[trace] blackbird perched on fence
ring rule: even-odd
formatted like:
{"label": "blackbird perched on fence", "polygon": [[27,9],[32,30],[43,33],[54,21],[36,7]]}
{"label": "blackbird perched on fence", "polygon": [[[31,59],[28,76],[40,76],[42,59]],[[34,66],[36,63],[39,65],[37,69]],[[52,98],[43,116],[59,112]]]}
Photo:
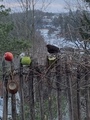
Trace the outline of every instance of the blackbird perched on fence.
{"label": "blackbird perched on fence", "polygon": [[57,53],[60,52],[60,49],[57,47],[53,45],[47,44],[46,47],[47,47],[47,51],[51,54],[53,53]]}

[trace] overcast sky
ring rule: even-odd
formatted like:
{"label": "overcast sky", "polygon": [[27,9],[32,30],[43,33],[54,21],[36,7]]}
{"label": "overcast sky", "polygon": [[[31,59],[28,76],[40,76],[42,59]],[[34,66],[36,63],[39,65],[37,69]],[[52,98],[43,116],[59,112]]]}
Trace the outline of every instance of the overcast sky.
{"label": "overcast sky", "polygon": [[[80,3],[80,5],[82,0],[33,0],[36,1],[35,8],[36,9],[37,9],[49,12],[53,12],[58,13],[63,12],[67,12],[70,6],[73,10],[74,9],[77,7],[77,1],[81,2]],[[21,9],[20,4],[20,0],[3,0],[4,1],[2,2],[0,2],[0,4],[4,4],[6,7],[10,7],[11,8],[13,12],[14,12],[18,11],[16,12],[20,11],[20,7]],[[43,4],[45,5],[42,4],[42,1],[46,2]],[[27,0],[22,0],[25,1]],[[41,6],[45,6],[43,7]],[[3,1],[1,0],[0,0],[1,1]]]}

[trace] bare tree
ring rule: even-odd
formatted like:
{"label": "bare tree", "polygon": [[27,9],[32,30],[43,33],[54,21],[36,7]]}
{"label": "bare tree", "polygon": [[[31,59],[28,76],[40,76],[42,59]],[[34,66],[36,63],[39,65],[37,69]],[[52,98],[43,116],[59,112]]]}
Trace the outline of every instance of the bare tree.
{"label": "bare tree", "polygon": [[74,116],[73,111],[74,110],[73,107],[73,99],[72,88],[72,84],[70,74],[70,67],[67,60],[67,56],[65,59],[65,69],[66,77],[67,87],[68,93],[67,91],[68,97],[69,108],[70,120],[74,120]]}

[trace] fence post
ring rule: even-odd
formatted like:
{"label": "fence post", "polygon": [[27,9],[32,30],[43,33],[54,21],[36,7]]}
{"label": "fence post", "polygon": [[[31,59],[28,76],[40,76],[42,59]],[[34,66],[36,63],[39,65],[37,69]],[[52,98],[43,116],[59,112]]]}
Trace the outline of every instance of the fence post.
{"label": "fence post", "polygon": [[34,94],[33,81],[33,64],[31,63],[29,67],[29,77],[28,75],[29,79],[28,81],[29,85],[28,83],[29,90],[29,94],[30,106],[30,120],[35,120],[35,115],[34,102]]}
{"label": "fence post", "polygon": [[73,102],[72,89],[72,84],[70,76],[70,70],[68,60],[67,62],[67,57],[65,57],[65,70],[66,78],[67,86],[68,94],[68,98],[69,108],[70,120],[74,120],[73,111]]}
{"label": "fence post", "polygon": [[3,120],[7,120],[8,110],[8,95],[7,86],[8,80],[8,76],[6,76],[6,64],[4,58],[2,62],[2,66],[3,78]]}
{"label": "fence post", "polygon": [[49,119],[52,120],[53,120],[52,105],[52,94],[51,96],[52,90],[52,79],[51,81],[52,77],[51,78],[52,74],[51,73],[55,64],[55,60],[51,61],[49,58],[49,56],[47,56],[47,61],[46,62],[47,64],[46,65],[47,69],[50,68],[47,73],[46,76],[47,74],[47,85],[48,89],[47,87],[48,91],[47,90],[48,94],[48,105]]}
{"label": "fence post", "polygon": [[60,83],[62,78],[61,77],[61,63],[60,58],[57,54],[56,61],[56,80],[57,94],[57,104],[58,116],[58,120],[62,120],[62,116],[61,107],[61,88]]}
{"label": "fence post", "polygon": [[89,120],[90,120],[90,112],[89,114],[90,110],[90,95],[89,97],[90,92],[89,89],[90,89],[88,85],[89,83],[89,74],[88,70],[89,72],[88,66],[87,68],[88,62],[87,55],[85,55],[84,64],[85,64],[84,68],[85,66],[84,70],[84,74],[85,78],[84,76],[85,82],[85,86],[86,84],[85,91],[86,95],[85,93],[86,106],[86,119]]}
{"label": "fence post", "polygon": [[43,90],[42,83],[41,74],[41,70],[42,69],[38,68],[38,63],[36,67],[35,65],[37,79],[38,89],[38,96],[40,108],[40,120],[44,120],[44,116],[43,105]]}
{"label": "fence post", "polygon": [[81,76],[80,69],[80,65],[78,65],[77,68],[77,116],[78,118],[76,119],[81,120],[81,114],[80,109],[81,111],[80,106],[80,82]]}
{"label": "fence post", "polygon": [[[16,120],[16,101],[15,94],[11,94],[11,99],[12,111],[12,120]],[[14,66],[13,61],[11,61],[11,80],[13,80],[13,76]]]}
{"label": "fence post", "polygon": [[20,96],[21,108],[21,120],[25,120],[24,105],[24,98],[23,85],[23,66],[21,62],[22,57],[20,60],[20,71],[19,75],[20,83]]}

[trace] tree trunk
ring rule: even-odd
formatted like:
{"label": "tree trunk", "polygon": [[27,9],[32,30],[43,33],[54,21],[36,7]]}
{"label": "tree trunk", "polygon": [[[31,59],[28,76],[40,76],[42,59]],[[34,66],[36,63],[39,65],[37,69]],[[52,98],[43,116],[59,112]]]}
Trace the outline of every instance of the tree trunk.
{"label": "tree trunk", "polygon": [[61,66],[60,57],[59,60],[57,56],[56,67],[56,80],[57,94],[57,104],[58,116],[58,120],[62,120],[62,116],[61,107],[61,88],[60,84],[61,80]]}
{"label": "tree trunk", "polygon": [[90,112],[89,114],[90,108],[90,98],[89,93],[90,95],[89,90],[88,82],[89,80],[88,76],[89,78],[88,73],[88,67],[87,69],[88,61],[86,57],[85,59],[85,71],[84,69],[85,77],[85,86],[86,84],[85,91],[87,92],[85,92],[86,106],[86,116],[87,120],[90,120]]}
{"label": "tree trunk", "polygon": [[[47,83],[48,87],[47,85],[48,89],[47,87],[48,91],[48,108],[49,116],[49,120],[53,120],[52,107],[52,95],[51,94],[52,90],[51,86],[52,84],[52,80],[51,82],[52,78],[52,73],[51,75],[52,69],[50,69],[47,74]],[[47,70],[50,65],[48,59],[47,60]]]}
{"label": "tree trunk", "polygon": [[[12,94],[11,96],[11,100],[12,112],[12,120],[16,120],[16,103],[15,94]],[[14,66],[13,61],[11,61],[11,76],[10,74],[11,80],[13,80],[13,76]]]}
{"label": "tree trunk", "polygon": [[12,105],[11,103],[12,107],[12,120],[16,120],[16,102],[15,95],[13,93],[11,96],[11,101]]}
{"label": "tree trunk", "polygon": [[19,76],[20,82],[20,101],[21,105],[20,103],[21,111],[21,120],[25,120],[25,116],[24,107],[24,97],[23,84],[23,65],[21,63],[21,59],[20,62],[20,72]]}
{"label": "tree trunk", "polygon": [[37,77],[37,81],[38,87],[38,96],[40,108],[40,120],[44,120],[44,116],[43,105],[43,93],[42,80],[40,74],[41,74],[41,70],[37,67],[36,68],[37,75],[36,73]]}
{"label": "tree trunk", "polygon": [[7,120],[8,112],[8,93],[7,88],[8,78],[4,78],[6,79],[3,81],[3,101],[4,105],[3,106],[3,120]]}
{"label": "tree trunk", "polygon": [[73,100],[72,96],[73,98],[72,93],[72,85],[70,75],[69,64],[68,66],[67,57],[65,63],[65,68],[66,78],[67,86],[68,94],[68,98],[69,108],[70,120],[74,120],[73,111]]}
{"label": "tree trunk", "polygon": [[29,70],[29,80],[28,81],[29,85],[28,83],[29,87],[29,93],[30,107],[30,120],[35,120],[35,113],[34,109],[35,111],[34,106],[34,95],[33,82],[33,68],[31,63]]}
{"label": "tree trunk", "polygon": [[2,61],[2,65],[3,77],[3,104],[4,102],[3,107],[3,120],[7,120],[8,110],[8,93],[7,88],[8,78],[5,73],[6,71],[5,66],[6,68],[5,60]]}
{"label": "tree trunk", "polygon": [[80,81],[81,75],[80,70],[80,66],[77,66],[77,118],[78,116],[77,120],[81,120],[81,116],[80,107]]}

